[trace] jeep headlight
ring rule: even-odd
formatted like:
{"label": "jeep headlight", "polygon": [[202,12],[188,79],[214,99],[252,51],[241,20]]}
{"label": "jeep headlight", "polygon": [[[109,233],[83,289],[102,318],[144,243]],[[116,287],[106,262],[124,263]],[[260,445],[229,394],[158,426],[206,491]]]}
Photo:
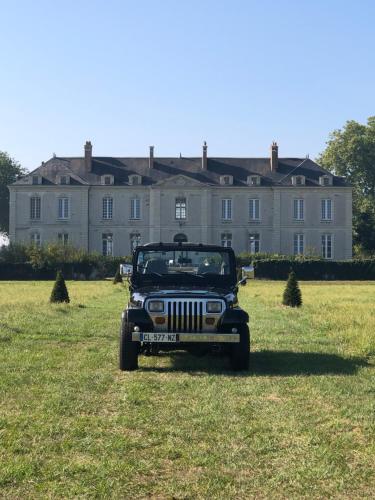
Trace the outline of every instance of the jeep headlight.
{"label": "jeep headlight", "polygon": [[164,303],[163,301],[155,300],[151,300],[148,305],[148,308],[150,312],[163,312],[164,310]]}
{"label": "jeep headlight", "polygon": [[208,301],[206,307],[207,313],[220,313],[222,310],[222,303],[219,301]]}

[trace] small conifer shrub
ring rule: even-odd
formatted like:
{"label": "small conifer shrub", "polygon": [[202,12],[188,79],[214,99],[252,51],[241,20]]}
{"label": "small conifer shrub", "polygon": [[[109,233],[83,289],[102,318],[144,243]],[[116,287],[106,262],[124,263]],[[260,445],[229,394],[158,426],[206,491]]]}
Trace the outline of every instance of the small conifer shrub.
{"label": "small conifer shrub", "polygon": [[114,278],[113,281],[114,284],[121,283],[123,282],[123,279],[121,274],[119,268],[117,270]]}
{"label": "small conifer shrub", "polygon": [[50,302],[53,303],[64,303],[62,302],[69,303],[70,301],[68,292],[63,275],[61,271],[58,271],[57,274],[56,279],[50,298]]}
{"label": "small conifer shrub", "polygon": [[292,270],[289,275],[286,287],[283,295],[283,299],[282,303],[287,306],[294,307],[300,307],[302,304],[302,297],[298,282],[295,274]]}

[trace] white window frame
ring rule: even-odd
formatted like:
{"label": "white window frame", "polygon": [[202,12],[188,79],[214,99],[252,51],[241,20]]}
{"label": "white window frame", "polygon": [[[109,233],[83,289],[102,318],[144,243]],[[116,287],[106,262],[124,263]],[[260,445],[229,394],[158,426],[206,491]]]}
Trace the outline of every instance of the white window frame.
{"label": "white window frame", "polygon": [[[36,174],[36,175],[34,174],[33,176],[32,174],[31,180],[31,184],[34,185],[38,185],[42,184],[42,178],[41,176]],[[34,182],[35,181],[37,182]]]}
{"label": "white window frame", "polygon": [[302,233],[295,233],[293,237],[293,254],[296,255],[303,255],[305,250],[305,235]]}
{"label": "white window frame", "polygon": [[230,233],[222,233],[221,236],[221,246],[225,248],[232,248],[233,241],[232,234]]}
{"label": "white window frame", "polygon": [[[106,174],[101,176],[101,184],[105,186],[112,185],[114,184],[114,176],[110,174]],[[107,184],[106,179],[109,179],[109,181]]]}
{"label": "white window frame", "polygon": [[111,233],[103,233],[102,236],[102,255],[105,256],[113,256],[113,234]]}
{"label": "white window frame", "polygon": [[186,220],[187,218],[187,206],[186,197],[176,197],[175,200],[175,219],[178,220]]}
{"label": "white window frame", "polygon": [[31,196],[30,201],[30,220],[40,220],[41,218],[41,197],[37,195],[33,196]]}
{"label": "white window frame", "polygon": [[299,187],[305,185],[305,176],[301,175],[294,175],[296,176],[292,176],[292,185]]}
{"label": "white window frame", "polygon": [[305,219],[305,205],[304,201],[306,201],[302,198],[297,198],[299,199],[293,199],[293,220],[298,221],[304,221]]}
{"label": "white window frame", "polygon": [[102,200],[102,219],[105,220],[112,220],[113,218],[113,197],[109,196],[104,196]]}
{"label": "white window frame", "polygon": [[62,233],[58,233],[58,243],[64,246],[67,246],[69,243],[69,234],[64,232],[60,232]]}
{"label": "white window frame", "polygon": [[249,236],[249,250],[250,254],[255,254],[260,252],[260,240],[261,242],[260,234],[258,233],[250,233]]}
{"label": "white window frame", "polygon": [[247,180],[247,184],[250,186],[259,186],[261,184],[260,180],[260,176],[256,175],[251,175],[253,176],[248,176]]}
{"label": "white window frame", "polygon": [[135,197],[130,199],[130,219],[133,220],[140,220],[141,218],[141,199],[137,197]]}
{"label": "white window frame", "polygon": [[60,175],[58,178],[59,184],[62,185],[69,185],[70,183],[70,176],[68,175]]}
{"label": "white window frame", "polygon": [[252,221],[259,221],[260,219],[260,199],[258,198],[253,198],[249,199],[249,220]]}
{"label": "white window frame", "polygon": [[325,198],[327,199],[321,199],[321,221],[324,222],[331,222],[333,219],[333,200],[329,198]]}
{"label": "white window frame", "polygon": [[[323,258],[327,260],[331,260],[333,259],[334,251],[334,238],[333,234],[329,233],[325,233],[321,235],[321,254]],[[330,249],[330,252],[327,251]]]}
{"label": "white window frame", "polygon": [[232,203],[232,199],[230,198],[225,198],[221,200],[221,217],[223,221],[232,221],[233,209]]}
{"label": "white window frame", "polygon": [[220,184],[223,185],[233,185],[233,176],[228,174],[226,175],[224,175],[220,176]]}
{"label": "white window frame", "polygon": [[129,176],[129,185],[134,185],[134,186],[143,184],[142,183],[142,177],[139,175],[134,174]]}
{"label": "white window frame", "polygon": [[66,220],[70,218],[70,198],[65,196],[62,196],[58,197],[58,219],[61,220]]}
{"label": "white window frame", "polygon": [[40,247],[41,245],[41,236],[39,232],[37,231],[33,231],[35,232],[31,233],[30,238],[31,244],[35,245],[36,247]]}
{"label": "white window frame", "polygon": [[332,176],[326,175],[322,175],[324,176],[320,176],[319,181],[320,185],[324,187],[331,186],[332,184]]}

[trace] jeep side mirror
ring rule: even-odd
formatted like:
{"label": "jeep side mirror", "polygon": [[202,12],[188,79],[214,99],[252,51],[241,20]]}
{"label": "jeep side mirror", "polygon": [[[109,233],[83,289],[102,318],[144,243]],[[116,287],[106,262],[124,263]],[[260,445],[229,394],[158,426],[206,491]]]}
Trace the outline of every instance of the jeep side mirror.
{"label": "jeep side mirror", "polygon": [[120,264],[120,273],[122,276],[126,276],[128,277],[132,275],[133,271],[133,266],[130,264]]}
{"label": "jeep side mirror", "polygon": [[244,266],[240,269],[242,269],[242,278],[250,279],[254,279],[254,266],[250,264],[249,266]]}

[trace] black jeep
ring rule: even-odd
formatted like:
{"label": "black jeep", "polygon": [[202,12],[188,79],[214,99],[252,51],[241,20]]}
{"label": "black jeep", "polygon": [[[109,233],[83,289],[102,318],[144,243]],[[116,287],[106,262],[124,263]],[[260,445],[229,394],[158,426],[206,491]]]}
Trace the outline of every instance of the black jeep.
{"label": "black jeep", "polygon": [[133,255],[133,267],[130,279],[130,302],[122,314],[122,320],[120,336],[120,369],[128,371],[138,369],[138,356],[142,351],[146,354],[155,354],[160,351],[185,349],[190,352],[202,353],[212,348],[219,349],[229,356],[233,370],[247,370],[249,365],[250,338],[248,325],[249,315],[239,307],[237,297],[238,285],[245,283],[246,277],[237,282],[235,255],[233,249],[210,245],[182,243],[154,244],[150,243],[136,248]]}

